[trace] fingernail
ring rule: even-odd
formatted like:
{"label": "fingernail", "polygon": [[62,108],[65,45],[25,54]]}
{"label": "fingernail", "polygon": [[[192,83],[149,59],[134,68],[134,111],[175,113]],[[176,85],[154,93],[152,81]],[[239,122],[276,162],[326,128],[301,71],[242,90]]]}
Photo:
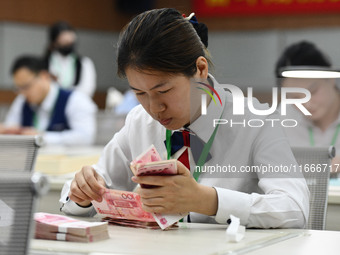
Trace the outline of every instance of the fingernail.
{"label": "fingernail", "polygon": [[134,182],[137,182],[137,178],[138,177],[134,176],[132,178],[131,176],[131,180]]}

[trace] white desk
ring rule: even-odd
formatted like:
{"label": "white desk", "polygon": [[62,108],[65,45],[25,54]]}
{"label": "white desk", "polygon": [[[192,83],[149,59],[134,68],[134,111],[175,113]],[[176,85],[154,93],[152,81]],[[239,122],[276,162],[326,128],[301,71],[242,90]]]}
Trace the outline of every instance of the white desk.
{"label": "white desk", "polygon": [[31,250],[35,252],[41,252],[42,255],[44,251],[60,253],[97,254],[115,255],[120,254],[137,255],[168,254],[185,255],[192,254],[199,255],[216,254],[214,255],[229,254],[250,254],[255,255],[259,254],[263,255],[282,254],[297,254],[301,255],[322,254],[332,255],[339,254],[338,240],[340,240],[340,232],[300,230],[247,230],[245,238],[240,243],[230,243],[226,241],[225,231],[226,226],[214,224],[180,223],[180,228],[168,231],[137,229],[110,225],[109,228],[110,239],[93,243],[75,243],[62,241],[32,240],[31,246]]}
{"label": "white desk", "polygon": [[[50,182],[50,189],[49,193],[38,201],[37,211],[40,211],[52,213],[59,213],[59,200],[62,187],[66,180],[72,179],[75,172],[81,169],[82,166],[96,163],[103,149],[103,146],[79,147],[52,147],[41,148],[38,155],[36,167],[43,167],[43,169],[36,169],[46,173]],[[340,231],[340,186],[330,186],[328,198],[328,206],[326,222],[326,230],[335,230]],[[66,164],[68,168],[74,169],[74,173],[66,170],[67,174],[60,174],[60,172],[64,172],[64,169],[59,170],[55,170],[57,165],[62,168]]]}

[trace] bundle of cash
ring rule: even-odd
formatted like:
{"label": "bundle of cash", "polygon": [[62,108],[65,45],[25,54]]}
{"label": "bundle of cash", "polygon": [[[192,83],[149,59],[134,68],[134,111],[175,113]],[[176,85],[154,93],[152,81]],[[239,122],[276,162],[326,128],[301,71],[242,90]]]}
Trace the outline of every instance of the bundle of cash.
{"label": "bundle of cash", "polygon": [[[93,204],[98,214],[102,215],[108,222],[120,225],[147,228],[154,229],[158,228],[165,229],[176,227],[176,222],[188,214],[165,215],[145,212],[142,208],[140,197],[137,193],[132,192],[107,189],[104,193],[102,202],[92,201]],[[130,167],[135,176],[158,175],[174,175],[178,173],[177,168],[177,162],[175,159],[169,160],[162,160],[162,159],[153,144],[149,149],[140,155],[134,160],[131,162]],[[148,185],[141,185],[142,188],[153,188],[156,186]]]}
{"label": "bundle of cash", "polygon": [[154,218],[152,214],[144,211],[142,208],[142,204],[140,200],[140,196],[136,193],[132,192],[115,190],[110,189],[106,189],[104,193],[102,198],[103,198],[101,202],[91,201],[96,210],[98,214],[105,217],[109,217],[113,219],[119,219],[136,220],[144,222],[155,222]]}
{"label": "bundle of cash", "polygon": [[[173,175],[177,174],[177,159],[166,160],[162,160],[162,159],[153,144],[150,148],[140,155],[134,160],[130,163],[130,167],[135,176],[160,175]],[[144,188],[153,188],[156,186],[142,184],[141,187]]]}
{"label": "bundle of cash", "polygon": [[174,226],[164,223],[161,227],[156,220],[154,215],[150,213],[143,210],[141,201],[140,197],[137,193],[133,192],[114,190],[110,189],[106,189],[103,195],[103,198],[101,202],[91,201],[98,214],[102,216],[104,221],[117,225],[133,227],[137,228],[158,229],[163,226],[166,228],[178,227],[175,224]]}
{"label": "bundle of cash", "polygon": [[[161,229],[156,221],[152,222],[146,222],[135,220],[115,219],[108,217],[107,218],[103,218],[104,221],[106,221],[111,224],[122,226],[126,226],[135,228],[154,229]],[[176,228],[178,227],[177,223],[176,223],[167,228],[167,229],[171,229]]]}
{"label": "bundle of cash", "polygon": [[143,153],[130,163],[130,167],[135,176],[152,175],[173,175],[177,174],[177,159],[164,160],[163,161],[161,157],[154,146],[155,145],[151,145],[151,147]]}
{"label": "bundle of cash", "polygon": [[61,215],[44,213],[35,213],[34,217],[35,223],[35,238],[39,239],[58,240],[80,242],[92,242],[107,239],[109,238],[108,229],[107,227],[108,223],[106,222],[90,222],[78,220],[73,218]]}

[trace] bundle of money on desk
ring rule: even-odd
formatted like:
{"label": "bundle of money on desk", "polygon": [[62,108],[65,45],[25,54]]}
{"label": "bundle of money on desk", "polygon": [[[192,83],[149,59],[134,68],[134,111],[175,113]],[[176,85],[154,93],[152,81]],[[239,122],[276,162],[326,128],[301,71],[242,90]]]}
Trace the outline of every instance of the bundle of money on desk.
{"label": "bundle of money on desk", "polygon": [[39,239],[58,240],[80,242],[93,242],[110,238],[109,237],[108,230],[107,226],[108,226],[107,222],[91,222],[83,221],[61,215],[44,213],[35,213],[34,217],[35,223],[35,238]]}
{"label": "bundle of money on desk", "polygon": [[[176,226],[177,221],[184,217],[187,214],[166,215],[146,212],[142,209],[142,205],[140,197],[137,193],[133,192],[114,190],[107,189],[103,195],[103,199],[102,202],[92,201],[97,213],[103,216],[105,220],[111,223],[126,226],[154,229],[160,228],[163,229],[168,229]],[[149,149],[132,161],[130,167],[132,171],[136,176],[149,175],[173,175],[177,174],[177,161],[173,159],[171,160],[162,160],[162,159],[153,144]],[[142,188],[154,188],[154,186],[148,185],[141,185]]]}

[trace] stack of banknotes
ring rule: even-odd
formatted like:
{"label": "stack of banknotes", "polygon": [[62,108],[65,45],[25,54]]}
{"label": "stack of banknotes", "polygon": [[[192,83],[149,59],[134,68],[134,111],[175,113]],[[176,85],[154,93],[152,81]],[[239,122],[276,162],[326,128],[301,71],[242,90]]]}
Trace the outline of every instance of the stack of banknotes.
{"label": "stack of banknotes", "polygon": [[[133,192],[106,189],[104,193],[102,202],[92,201],[97,213],[101,215],[106,221],[114,224],[126,226],[153,229],[167,229],[177,227],[176,223],[187,214],[181,214],[169,215],[152,213],[146,212],[142,209],[142,205],[140,197],[137,193]],[[167,160],[162,160],[162,159],[153,144],[149,149],[132,161],[130,167],[135,176],[158,175],[173,175],[177,174],[177,162],[175,159]],[[141,188],[154,188],[152,185],[142,185]]]}
{"label": "stack of banknotes", "polygon": [[58,240],[80,242],[93,242],[110,238],[109,237],[108,230],[108,222],[91,222],[83,221],[61,215],[44,213],[35,213],[34,217],[35,223],[35,238],[39,239]]}

